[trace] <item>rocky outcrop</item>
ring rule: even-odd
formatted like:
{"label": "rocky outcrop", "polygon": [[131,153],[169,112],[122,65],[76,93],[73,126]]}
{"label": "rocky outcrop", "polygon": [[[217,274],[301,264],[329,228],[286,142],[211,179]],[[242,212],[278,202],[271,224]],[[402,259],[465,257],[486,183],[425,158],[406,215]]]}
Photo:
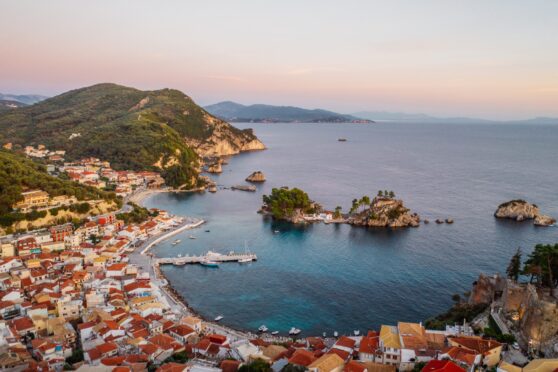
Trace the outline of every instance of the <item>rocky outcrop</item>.
{"label": "rocky outcrop", "polygon": [[502,218],[513,219],[517,221],[522,221],[528,219],[533,219],[539,214],[539,210],[538,206],[529,203],[524,200],[513,200],[502,204],[498,206],[498,208],[494,214],[494,216],[498,218]]}
{"label": "rocky outcrop", "polygon": [[536,216],[534,221],[534,225],[539,226],[550,226],[556,223],[556,219],[552,217],[545,215],[540,215]]}
{"label": "rocky outcrop", "polygon": [[502,293],[506,283],[506,279],[501,277],[498,275],[491,276],[487,276],[483,274],[480,274],[478,280],[473,283],[473,287],[471,291],[468,303],[472,305],[485,304],[490,304],[495,298],[500,296]]}
{"label": "rocky outcrop", "polygon": [[254,172],[246,178],[246,181],[250,182],[257,183],[265,182],[266,180],[265,175],[260,171],[256,171]]}
{"label": "rocky outcrop", "polygon": [[513,200],[508,202],[507,202],[500,205],[494,214],[495,217],[500,218],[512,219],[517,221],[534,220],[534,224],[537,226],[550,226],[557,222],[553,217],[541,214],[537,205],[528,203],[524,200]]}
{"label": "rocky outcrop", "polygon": [[357,226],[380,227],[400,228],[401,227],[418,227],[420,223],[420,216],[415,213],[411,214],[409,209],[404,206],[403,201],[391,198],[375,197],[367,210],[355,214],[349,218],[348,223]]}
{"label": "rocky outcrop", "polygon": [[264,150],[265,146],[253,133],[251,129],[240,130],[219,119],[208,114],[203,116],[208,128],[211,128],[211,134],[202,140],[190,138],[185,138],[186,142],[194,149],[199,156],[204,157],[215,157],[233,155],[247,151]]}
{"label": "rocky outcrop", "polygon": [[222,173],[222,166],[220,161],[216,161],[215,163],[208,165],[207,170],[208,173],[216,173],[214,174]]}

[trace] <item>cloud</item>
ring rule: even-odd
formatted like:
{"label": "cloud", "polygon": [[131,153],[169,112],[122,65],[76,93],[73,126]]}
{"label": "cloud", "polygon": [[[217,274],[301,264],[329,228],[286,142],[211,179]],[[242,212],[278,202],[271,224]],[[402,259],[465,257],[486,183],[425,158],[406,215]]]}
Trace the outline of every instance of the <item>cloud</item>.
{"label": "cloud", "polygon": [[209,79],[218,80],[232,81],[241,82],[246,80],[238,76],[219,75],[210,75],[205,77]]}
{"label": "cloud", "polygon": [[344,70],[340,68],[328,67],[323,67],[321,68],[295,68],[286,72],[286,75],[296,76],[303,75],[307,75],[315,73],[326,72],[343,72]]}

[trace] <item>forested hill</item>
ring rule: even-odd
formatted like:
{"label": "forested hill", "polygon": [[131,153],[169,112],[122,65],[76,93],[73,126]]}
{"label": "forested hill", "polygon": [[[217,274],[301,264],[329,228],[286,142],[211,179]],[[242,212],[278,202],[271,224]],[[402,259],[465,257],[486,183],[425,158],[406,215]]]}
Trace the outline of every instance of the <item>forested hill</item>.
{"label": "forested hill", "polygon": [[[0,112],[0,142],[22,146],[43,144],[52,150],[66,149],[66,158],[70,160],[91,156],[110,161],[115,169],[129,169],[134,170],[147,169],[160,171],[169,185],[192,187],[196,185],[198,170],[198,148],[203,150],[202,155],[211,154],[214,147],[229,149],[230,154],[245,150],[245,146],[258,147],[260,143],[251,131],[241,131],[214,117],[193,102],[191,98],[177,90],[169,89],[145,91],[108,83],[70,91],[27,107]],[[219,141],[224,142],[229,146],[219,146]]]}
{"label": "forested hill", "polygon": [[98,189],[55,177],[48,174],[44,166],[22,156],[7,150],[0,150],[0,216],[4,215],[12,210],[11,206],[22,199],[21,193],[26,190],[39,189],[48,192],[50,196],[58,196],[63,195],[74,196],[79,200],[104,199],[109,200],[117,199],[115,194],[102,191]]}

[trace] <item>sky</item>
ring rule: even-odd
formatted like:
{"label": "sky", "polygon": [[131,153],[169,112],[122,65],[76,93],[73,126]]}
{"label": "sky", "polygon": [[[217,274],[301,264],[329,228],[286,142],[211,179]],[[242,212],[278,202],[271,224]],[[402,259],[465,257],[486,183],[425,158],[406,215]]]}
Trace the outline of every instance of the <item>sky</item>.
{"label": "sky", "polygon": [[16,94],[32,93],[52,96],[68,90],[103,82],[112,82],[143,89],[177,88],[204,105],[229,100],[245,104],[260,103],[330,109],[345,113],[367,110],[426,113],[441,116],[464,116],[497,119],[522,119],[537,116],[558,116],[558,1],[550,0],[409,0],[363,1],[295,0],[128,1],[124,0],[68,1],[0,0],[0,92]]}

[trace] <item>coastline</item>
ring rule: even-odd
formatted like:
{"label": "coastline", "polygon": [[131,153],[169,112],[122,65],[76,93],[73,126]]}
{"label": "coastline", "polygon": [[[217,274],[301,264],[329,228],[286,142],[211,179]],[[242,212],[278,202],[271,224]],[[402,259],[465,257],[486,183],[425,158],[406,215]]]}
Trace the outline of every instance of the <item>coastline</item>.
{"label": "coastline", "polygon": [[[209,333],[217,333],[226,335],[230,338],[232,342],[254,339],[259,337],[267,341],[274,342],[283,342],[292,340],[294,337],[275,336],[268,334],[257,334],[232,328],[207,319],[191,308],[185,298],[176,291],[160,268],[156,260],[152,259],[153,254],[147,252],[159,243],[181,232],[188,230],[197,228],[206,222],[202,219],[197,219],[184,216],[178,216],[185,219],[186,222],[177,227],[154,236],[141,244],[129,257],[131,263],[136,265],[143,270],[153,275],[153,285],[157,287],[161,292],[170,306],[174,305],[174,308],[179,310],[180,316],[194,316],[200,318],[203,322],[203,329]],[[153,190],[145,189],[129,197],[129,201],[133,202],[141,206],[153,194],[165,192],[186,192],[181,190],[176,191],[167,189],[159,190]]]}

